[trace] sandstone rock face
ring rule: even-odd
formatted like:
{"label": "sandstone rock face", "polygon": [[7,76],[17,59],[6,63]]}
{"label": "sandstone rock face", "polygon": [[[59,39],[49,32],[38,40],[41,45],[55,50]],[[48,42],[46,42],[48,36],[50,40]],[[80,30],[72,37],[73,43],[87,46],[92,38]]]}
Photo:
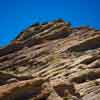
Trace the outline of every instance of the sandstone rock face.
{"label": "sandstone rock face", "polygon": [[0,48],[0,100],[100,100],[100,30],[96,30],[92,28],[88,27],[80,27],[72,28],[69,22],[65,22],[61,19],[55,21],[43,24],[38,24],[32,25],[22,32],[16,38],[12,43],[7,46],[3,48]]}

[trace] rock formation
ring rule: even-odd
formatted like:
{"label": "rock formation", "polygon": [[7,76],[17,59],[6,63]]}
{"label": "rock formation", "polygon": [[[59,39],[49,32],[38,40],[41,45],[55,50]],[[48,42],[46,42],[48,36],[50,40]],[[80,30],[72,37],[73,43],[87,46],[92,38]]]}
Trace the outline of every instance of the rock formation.
{"label": "rock formation", "polygon": [[65,22],[61,19],[55,21],[47,23],[41,24],[36,24],[32,25],[18,35],[15,40],[11,41],[13,42],[7,46],[3,48],[0,48],[0,100],[100,100],[100,45],[100,30],[96,30],[96,29],[85,26],[73,28],[69,22]]}

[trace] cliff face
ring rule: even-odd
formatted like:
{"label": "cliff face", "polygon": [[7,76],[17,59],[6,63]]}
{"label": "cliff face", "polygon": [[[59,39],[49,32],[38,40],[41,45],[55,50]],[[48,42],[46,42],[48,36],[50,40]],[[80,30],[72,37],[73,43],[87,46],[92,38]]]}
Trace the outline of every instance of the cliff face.
{"label": "cliff face", "polygon": [[29,27],[24,31],[20,33],[20,35],[9,45],[5,47],[0,49],[0,100],[100,100],[100,31],[92,28],[86,27],[82,27],[72,28],[69,22],[64,22],[64,21],[60,19],[49,23],[41,24],[36,24]]}

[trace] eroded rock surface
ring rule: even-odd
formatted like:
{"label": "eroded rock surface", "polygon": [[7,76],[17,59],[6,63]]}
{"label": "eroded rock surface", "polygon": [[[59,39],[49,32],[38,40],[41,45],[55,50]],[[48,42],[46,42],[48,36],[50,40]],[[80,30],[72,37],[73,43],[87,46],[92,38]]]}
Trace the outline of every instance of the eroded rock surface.
{"label": "eroded rock surface", "polygon": [[98,30],[88,27],[80,27],[72,28],[70,23],[69,22],[65,22],[61,19],[55,21],[43,24],[38,24],[32,25],[22,32],[16,38],[12,43],[5,47],[0,49],[0,100],[100,100],[100,30]]}

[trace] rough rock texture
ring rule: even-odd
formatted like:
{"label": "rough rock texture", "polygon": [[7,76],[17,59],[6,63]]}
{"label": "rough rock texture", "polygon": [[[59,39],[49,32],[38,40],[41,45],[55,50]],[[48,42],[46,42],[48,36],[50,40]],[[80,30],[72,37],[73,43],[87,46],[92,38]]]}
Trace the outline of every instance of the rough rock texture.
{"label": "rough rock texture", "polygon": [[69,22],[65,22],[61,19],[55,21],[47,23],[41,24],[36,24],[32,25],[22,32],[19,35],[12,43],[7,46],[3,48],[0,48],[0,100],[100,100],[100,30],[98,30],[88,27],[84,26],[80,27],[72,28]]}

